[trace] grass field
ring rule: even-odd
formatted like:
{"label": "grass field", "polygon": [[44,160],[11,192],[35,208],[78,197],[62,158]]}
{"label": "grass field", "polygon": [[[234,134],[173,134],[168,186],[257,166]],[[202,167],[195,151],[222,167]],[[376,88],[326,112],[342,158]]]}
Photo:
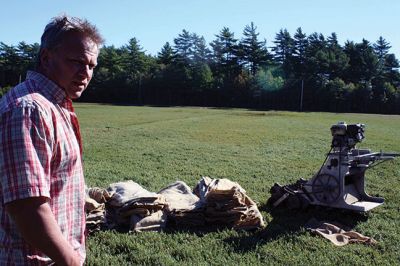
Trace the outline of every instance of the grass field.
{"label": "grass field", "polygon": [[[301,177],[308,178],[317,171],[330,147],[330,126],[339,121],[367,123],[366,140],[359,146],[374,150],[395,151],[400,152],[400,116],[359,114],[309,113],[257,111],[239,109],[166,108],[81,104],[74,104],[80,120],[84,146],[84,161],[86,182],[90,186],[106,187],[112,182],[130,179],[140,184],[150,191],[156,191],[177,180],[181,180],[193,187],[201,177],[206,175],[216,178],[228,178],[241,184],[251,198],[258,203],[267,224],[265,229],[254,232],[238,232],[228,229],[210,232],[194,232],[182,231],[176,232],[124,234],[111,231],[98,233],[88,238],[87,265],[259,265],[263,264],[284,265],[331,265],[335,264],[356,265],[376,264],[383,265],[400,265],[400,187],[400,159],[383,164],[367,171],[367,192],[385,197],[385,204],[366,214],[353,214],[336,210],[319,210],[314,208],[304,211],[278,211],[271,214],[265,211],[265,204],[270,195],[269,188],[276,182],[287,184]],[[327,241],[312,235],[304,229],[304,223],[311,217],[322,219],[335,219],[354,226],[356,230],[377,240],[378,244],[374,246],[355,244],[337,248]]]}

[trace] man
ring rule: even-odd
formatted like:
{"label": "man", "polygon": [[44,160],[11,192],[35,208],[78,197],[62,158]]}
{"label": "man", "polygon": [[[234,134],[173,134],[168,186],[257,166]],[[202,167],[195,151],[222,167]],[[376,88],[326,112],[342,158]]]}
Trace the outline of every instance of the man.
{"label": "man", "polygon": [[97,63],[99,48],[103,41],[95,26],[84,20],[62,16],[53,19],[46,27],[41,39],[41,44],[36,71],[29,71],[25,82],[18,85],[0,100],[0,265],[44,265],[48,264],[65,265],[82,265],[85,258],[85,246],[84,183],[82,165],[82,148],[78,122],[72,106],[72,99],[79,98],[92,78],[93,70]]}

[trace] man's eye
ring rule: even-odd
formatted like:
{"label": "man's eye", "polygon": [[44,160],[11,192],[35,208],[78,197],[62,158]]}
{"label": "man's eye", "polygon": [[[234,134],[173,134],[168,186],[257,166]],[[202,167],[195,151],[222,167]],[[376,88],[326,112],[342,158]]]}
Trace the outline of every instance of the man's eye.
{"label": "man's eye", "polygon": [[81,61],[76,59],[71,59],[70,61],[75,64],[81,64]]}

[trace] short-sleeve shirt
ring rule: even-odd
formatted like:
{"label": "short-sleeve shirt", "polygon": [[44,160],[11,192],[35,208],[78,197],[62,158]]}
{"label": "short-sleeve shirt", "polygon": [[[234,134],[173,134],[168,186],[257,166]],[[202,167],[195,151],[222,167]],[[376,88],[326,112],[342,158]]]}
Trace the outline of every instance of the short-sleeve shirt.
{"label": "short-sleeve shirt", "polygon": [[40,73],[29,71],[25,81],[9,91],[0,101],[0,265],[39,265],[51,262],[50,258],[24,241],[11,218],[5,210],[5,204],[16,200],[34,197],[46,197],[63,235],[75,250],[79,252],[83,261],[85,257],[85,223],[84,202],[85,196],[82,163],[82,148],[78,122],[71,101],[66,95],[64,90]]}

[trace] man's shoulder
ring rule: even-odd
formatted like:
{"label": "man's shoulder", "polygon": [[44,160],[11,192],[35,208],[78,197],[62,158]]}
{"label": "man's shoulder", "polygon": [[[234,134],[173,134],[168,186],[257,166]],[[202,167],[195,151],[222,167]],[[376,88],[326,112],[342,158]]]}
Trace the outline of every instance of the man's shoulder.
{"label": "man's shoulder", "polygon": [[13,88],[5,95],[0,99],[0,114],[1,114],[14,110],[12,109],[25,108],[32,108],[47,109],[51,104],[40,92],[37,87],[34,80],[26,80]]}

